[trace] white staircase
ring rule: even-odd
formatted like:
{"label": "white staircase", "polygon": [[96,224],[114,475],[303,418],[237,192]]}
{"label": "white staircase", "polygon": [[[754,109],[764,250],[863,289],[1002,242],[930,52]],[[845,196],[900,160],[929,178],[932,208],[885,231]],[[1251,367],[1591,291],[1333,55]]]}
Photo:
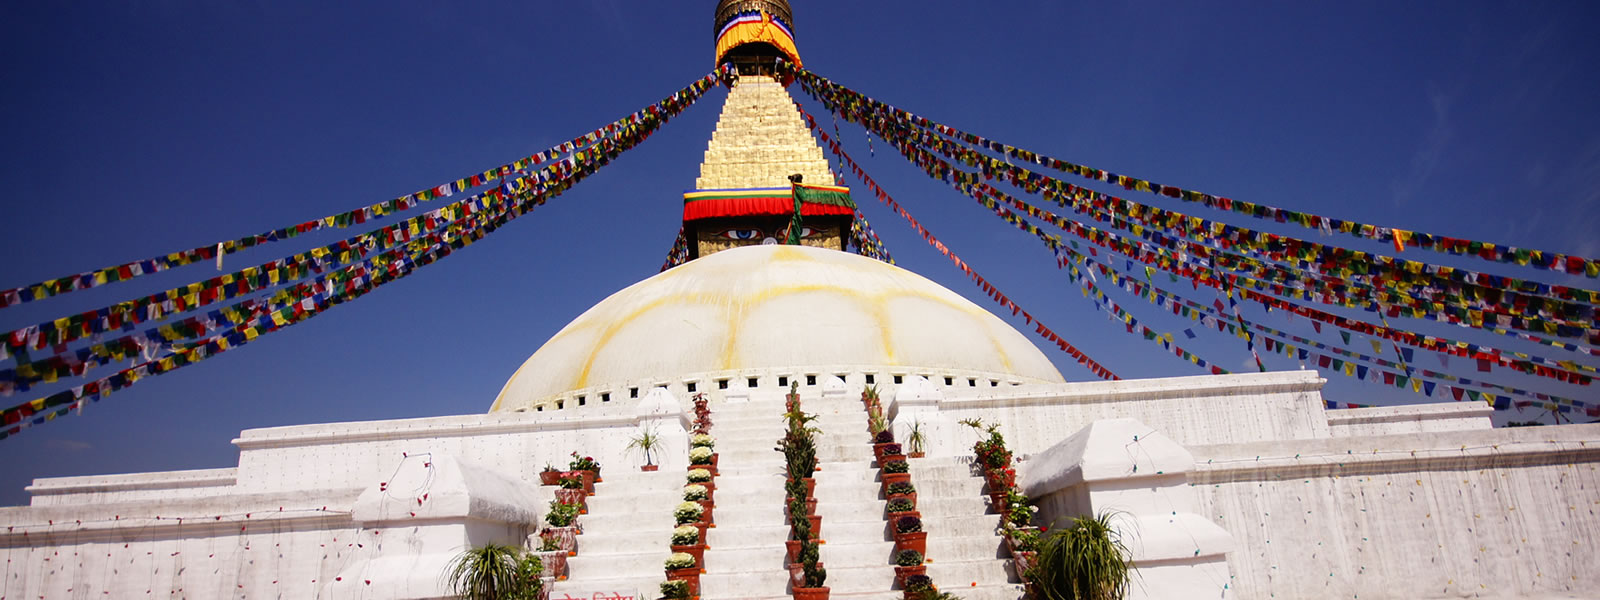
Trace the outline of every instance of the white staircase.
{"label": "white staircase", "polygon": [[556,582],[551,595],[558,598],[565,592],[577,593],[598,590],[639,591],[651,598],[659,596],[658,586],[665,579],[663,563],[670,554],[670,536],[675,524],[672,510],[680,501],[686,473],[683,469],[642,472],[612,468],[604,471],[604,481],[597,483],[595,495],[587,498],[588,513],[578,518],[584,532],[577,537],[578,555],[568,558],[569,580]]}
{"label": "white staircase", "polygon": [[[712,415],[720,473],[716,478],[714,528],[709,530],[700,587],[703,600],[788,598],[790,593],[785,544],[789,529],[784,516],[784,466],[782,454],[774,449],[784,430],[783,403],[778,395],[756,394],[751,402],[717,404]],[[803,410],[820,415],[813,425],[821,429],[817,449],[822,471],[816,474],[817,513],[821,516],[821,553],[832,598],[891,600],[904,596],[894,585],[893,549],[863,407],[858,398],[820,398],[803,393]],[[604,589],[638,589],[651,598],[664,577],[662,562],[668,557],[673,508],[679,501],[685,473],[675,470],[652,473],[609,473],[590,500],[577,556],[570,559],[571,579],[556,584],[554,592]],[[968,600],[1015,600],[1023,596],[995,530],[999,517],[988,510],[982,479],[956,458],[910,460],[928,541],[928,574],[943,591],[951,591]]]}

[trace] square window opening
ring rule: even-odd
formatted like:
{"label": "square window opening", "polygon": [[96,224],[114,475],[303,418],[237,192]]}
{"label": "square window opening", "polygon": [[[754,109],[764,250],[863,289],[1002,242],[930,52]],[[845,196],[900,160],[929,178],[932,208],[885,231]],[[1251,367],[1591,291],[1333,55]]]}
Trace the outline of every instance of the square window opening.
{"label": "square window opening", "polygon": [[780,376],[778,379],[778,383],[779,387],[788,387],[789,383],[789,380],[787,376]]}
{"label": "square window opening", "polygon": [[693,382],[689,382],[685,385],[688,392],[693,393],[697,391],[697,383]]}
{"label": "square window opening", "polygon": [[758,387],[759,378],[752,377],[747,379],[747,387],[754,388]]}
{"label": "square window opening", "polygon": [[893,384],[903,384],[903,376],[899,375],[893,375]]}
{"label": "square window opening", "polygon": [[806,386],[812,386],[816,385],[816,375],[806,375]]}
{"label": "square window opening", "polygon": [[875,378],[874,374],[869,373],[865,375],[865,383],[869,385],[875,385]]}

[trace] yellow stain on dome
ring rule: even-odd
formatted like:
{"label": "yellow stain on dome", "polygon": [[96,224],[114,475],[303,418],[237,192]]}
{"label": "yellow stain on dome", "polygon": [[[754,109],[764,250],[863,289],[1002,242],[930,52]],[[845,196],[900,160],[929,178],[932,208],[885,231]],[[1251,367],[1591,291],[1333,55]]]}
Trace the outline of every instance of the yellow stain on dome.
{"label": "yellow stain on dome", "polygon": [[[1014,365],[995,330],[997,324],[987,320],[996,316],[945,288],[937,288],[945,294],[914,288],[921,282],[893,271],[884,274],[881,264],[825,261],[793,247],[776,247],[765,259],[751,266],[778,261],[820,263],[827,269],[892,276],[886,279],[892,289],[863,290],[829,282],[768,286],[740,294],[717,291],[687,291],[667,294],[632,308],[618,319],[603,314],[573,322],[546,342],[547,346],[573,333],[604,327],[592,344],[573,383],[563,389],[571,390],[589,387],[594,364],[612,340],[626,328],[647,314],[661,307],[703,305],[722,310],[727,330],[718,361],[720,370],[738,369],[737,344],[749,314],[761,305],[790,295],[811,292],[829,293],[857,304],[877,329],[884,355],[882,365],[899,367],[888,301],[900,298],[914,298],[952,309],[976,319],[1004,372],[1015,373]],[[531,358],[519,366],[495,400],[490,411],[501,410],[505,396],[531,362]],[[658,283],[695,270],[678,267],[657,275],[653,280]]]}

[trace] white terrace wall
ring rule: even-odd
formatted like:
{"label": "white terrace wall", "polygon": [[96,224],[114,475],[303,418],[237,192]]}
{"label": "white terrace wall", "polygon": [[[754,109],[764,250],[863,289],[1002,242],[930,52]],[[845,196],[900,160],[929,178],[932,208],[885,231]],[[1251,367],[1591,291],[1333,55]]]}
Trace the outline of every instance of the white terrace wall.
{"label": "white terrace wall", "polygon": [[1593,568],[1600,553],[1600,425],[1570,425],[1437,433],[1279,441],[1188,447],[1197,461],[1189,480],[1201,497],[1201,515],[1227,529],[1238,546],[1227,558],[1237,598],[1592,598],[1600,588],[1600,569]]}
{"label": "white terrace wall", "polygon": [[114,503],[0,509],[0,523],[7,525],[0,542],[6,561],[4,592],[5,598],[219,598],[249,596],[312,598],[361,550],[359,530],[346,511],[359,490],[301,490],[289,493],[240,495]]}
{"label": "white terrace wall", "polygon": [[1268,440],[1329,438],[1330,434],[1320,390],[1325,381],[1314,371],[1283,372],[1057,384],[1031,384],[985,388],[943,388],[932,393],[933,399],[895,400],[890,411],[902,442],[912,421],[918,421],[929,440],[928,454],[934,456],[969,455],[977,434],[957,422],[971,417],[1000,423],[1009,447],[1020,456],[1041,452],[1098,419],[1136,418],[1184,445],[1247,442]]}
{"label": "white terrace wall", "polygon": [[[238,468],[41,479],[28,489],[35,495],[32,506],[0,508],[0,548],[8,560],[1,597],[162,598],[283,597],[403,597],[377,580],[374,594],[351,594],[369,585],[338,581],[342,573],[373,573],[390,579],[407,568],[378,553],[386,540],[403,545],[444,540],[521,540],[529,523],[498,522],[469,515],[430,517],[420,508],[415,516],[396,511],[393,522],[362,522],[350,516],[359,496],[393,480],[408,454],[450,455],[533,487],[546,462],[565,469],[571,450],[594,456],[609,470],[630,470],[643,460],[624,451],[629,438],[643,423],[677,433],[678,448],[664,449],[660,456],[686,464],[687,440],[681,429],[686,417],[675,399],[649,396],[609,410],[506,413],[245,430],[235,442],[241,452]],[[537,521],[552,492],[542,487],[523,503],[527,521]],[[379,559],[386,562],[370,570],[364,564]]]}

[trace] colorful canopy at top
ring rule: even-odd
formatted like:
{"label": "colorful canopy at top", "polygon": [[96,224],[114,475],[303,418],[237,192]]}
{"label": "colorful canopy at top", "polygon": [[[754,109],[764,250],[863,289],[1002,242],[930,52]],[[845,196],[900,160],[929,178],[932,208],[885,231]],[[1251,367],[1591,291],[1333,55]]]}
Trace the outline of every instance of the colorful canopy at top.
{"label": "colorful canopy at top", "polygon": [[792,30],[779,16],[773,15],[763,10],[757,10],[740,13],[725,24],[718,33],[716,43],[715,60],[720,64],[725,56],[733,49],[743,45],[757,43],[766,43],[777,49],[796,65],[802,64],[795,43]]}
{"label": "colorful canopy at top", "polygon": [[794,214],[794,198],[798,195],[801,201],[801,216],[855,215],[855,203],[850,199],[848,187],[802,184],[791,188],[765,188],[694,190],[684,192],[684,204],[683,221],[691,221],[710,218],[760,216],[788,216]]}

